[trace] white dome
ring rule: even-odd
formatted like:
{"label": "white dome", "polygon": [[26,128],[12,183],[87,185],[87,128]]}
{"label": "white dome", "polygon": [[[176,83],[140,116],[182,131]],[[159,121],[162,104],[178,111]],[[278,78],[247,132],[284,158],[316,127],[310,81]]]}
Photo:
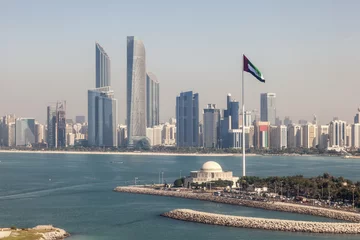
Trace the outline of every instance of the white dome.
{"label": "white dome", "polygon": [[202,166],[200,171],[205,172],[222,172],[222,168],[217,162],[211,161],[207,161],[209,162],[204,163]]}

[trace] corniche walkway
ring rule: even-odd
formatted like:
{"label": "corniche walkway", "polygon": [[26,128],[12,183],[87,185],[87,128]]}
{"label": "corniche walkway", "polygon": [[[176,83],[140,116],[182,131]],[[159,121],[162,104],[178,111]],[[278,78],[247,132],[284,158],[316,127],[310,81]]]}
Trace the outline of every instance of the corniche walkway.
{"label": "corniche walkway", "polygon": [[[172,191],[156,190],[156,189],[137,186],[120,186],[122,187],[117,187],[113,190],[117,192],[122,192],[140,194],[157,195],[162,196],[183,198],[214,202],[219,203],[229,204],[250,207],[259,208],[269,210],[287,212],[303,214],[324,217],[341,220],[349,222],[360,223],[360,214],[358,213],[344,211],[311,206],[301,205],[288,203],[276,202],[263,202],[232,198],[220,197],[202,193],[196,193],[184,191]],[[287,220],[284,222],[288,222]]]}
{"label": "corniche walkway", "polygon": [[280,231],[300,232],[317,233],[347,234],[360,234],[360,223],[332,223],[320,222],[298,221],[288,220],[272,219],[258,218],[235,216],[216,214],[185,209],[177,209],[161,214],[162,216],[174,219],[193,222],[216,225],[233,227],[246,228]]}

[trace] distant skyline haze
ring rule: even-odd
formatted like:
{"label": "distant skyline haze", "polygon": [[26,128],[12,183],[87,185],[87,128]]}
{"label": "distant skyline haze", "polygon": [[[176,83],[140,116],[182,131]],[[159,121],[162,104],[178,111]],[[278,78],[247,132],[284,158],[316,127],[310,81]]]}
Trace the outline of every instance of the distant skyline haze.
{"label": "distant skyline haze", "polygon": [[266,79],[266,84],[260,84],[251,76],[245,73],[245,99],[247,110],[260,109],[260,93],[276,93],[276,114],[282,119],[287,115],[295,122],[302,118],[311,121],[315,113],[320,124],[328,123],[335,117],[352,123],[360,103],[359,94],[360,32],[360,1],[352,0],[314,1],[306,0],[299,2],[281,0],[235,1],[150,1],[51,1],[39,0],[31,1],[5,0],[0,2],[0,27],[2,34],[0,41],[0,115],[15,113],[17,117],[34,118],[42,123],[46,123],[48,105],[59,100],[66,100],[67,106],[66,116],[73,119],[78,115],[87,115],[87,90],[94,88],[96,63],[93,44],[97,41],[111,58],[111,85],[118,103],[118,123],[124,123],[126,118],[127,75],[127,36],[137,36],[143,41],[146,48],[146,70],[155,73],[160,83],[160,121],[164,122],[175,115],[176,98],[181,92],[192,91],[198,93],[200,113],[211,102],[221,109],[226,108],[226,97],[229,92],[236,101],[241,101],[241,81],[242,53],[246,55],[261,71]]}

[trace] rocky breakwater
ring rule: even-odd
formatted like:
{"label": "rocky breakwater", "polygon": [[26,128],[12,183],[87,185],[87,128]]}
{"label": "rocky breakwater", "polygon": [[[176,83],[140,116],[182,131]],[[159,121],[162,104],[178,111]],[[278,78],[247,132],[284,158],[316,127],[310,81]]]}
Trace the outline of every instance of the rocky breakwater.
{"label": "rocky breakwater", "polygon": [[42,238],[39,239],[48,240],[62,240],[70,236],[71,235],[64,230],[59,228],[56,228],[51,225],[41,225],[34,227],[33,230],[41,232]]}
{"label": "rocky breakwater", "polygon": [[299,232],[318,233],[347,234],[360,234],[360,223],[336,223],[316,222],[296,221],[290,220],[270,219],[246,217],[225,215],[202,212],[186,209],[177,209],[161,214],[162,216],[174,219],[208,224],[226,226],[244,228],[262,229],[266,230],[281,231]]}
{"label": "rocky breakwater", "polygon": [[122,192],[139,194],[158,195],[162,196],[175,197],[208,201],[219,203],[237,205],[249,207],[259,208],[269,210],[288,212],[310,215],[325,217],[335,219],[342,220],[350,222],[360,222],[360,214],[358,213],[337,210],[298,204],[287,203],[277,202],[264,202],[241,199],[216,196],[210,194],[189,192],[190,191],[171,191],[157,190],[152,188],[138,187],[122,187],[117,187],[113,190],[117,192]]}

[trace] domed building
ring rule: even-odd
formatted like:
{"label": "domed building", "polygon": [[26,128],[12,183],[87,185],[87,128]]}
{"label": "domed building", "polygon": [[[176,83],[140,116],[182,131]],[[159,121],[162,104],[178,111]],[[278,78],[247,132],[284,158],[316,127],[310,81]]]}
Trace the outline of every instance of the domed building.
{"label": "domed building", "polygon": [[199,171],[192,171],[190,172],[190,176],[185,178],[184,186],[189,187],[191,186],[191,183],[196,183],[200,184],[214,181],[221,180],[233,181],[233,187],[236,187],[236,182],[240,179],[237,177],[233,177],[233,172],[231,171],[223,171],[222,167],[216,162],[212,161],[209,161],[204,163]]}

